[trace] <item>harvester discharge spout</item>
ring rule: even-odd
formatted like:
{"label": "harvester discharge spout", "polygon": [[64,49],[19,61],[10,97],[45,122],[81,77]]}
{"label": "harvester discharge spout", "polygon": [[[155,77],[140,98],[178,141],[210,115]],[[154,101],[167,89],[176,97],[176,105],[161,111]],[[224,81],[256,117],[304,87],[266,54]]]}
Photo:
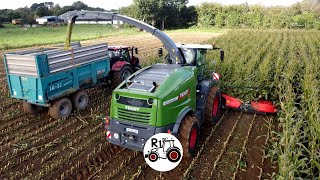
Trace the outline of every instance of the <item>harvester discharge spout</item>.
{"label": "harvester discharge spout", "polygon": [[161,41],[173,60],[178,64],[182,64],[185,62],[183,57],[181,53],[175,43],[164,33],[158,29],[148,24],[132,18],[114,13],[110,12],[92,11],[71,11],[65,14],[64,14],[62,18],[67,19],[69,23],[68,28],[66,41],[65,46],[66,49],[69,43],[70,43],[72,27],[75,22],[77,18],[82,18],[96,20],[113,20],[118,20],[129,24],[144,30],[145,31],[150,33],[156,37]]}

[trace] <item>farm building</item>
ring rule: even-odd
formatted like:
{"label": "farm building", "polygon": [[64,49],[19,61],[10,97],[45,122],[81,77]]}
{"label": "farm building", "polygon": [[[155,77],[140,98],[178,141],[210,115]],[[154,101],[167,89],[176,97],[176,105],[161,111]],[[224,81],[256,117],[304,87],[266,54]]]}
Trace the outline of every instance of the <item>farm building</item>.
{"label": "farm building", "polygon": [[42,25],[46,24],[59,23],[61,22],[61,19],[57,16],[43,16],[45,17],[36,18],[36,21],[37,23]]}
{"label": "farm building", "polygon": [[[118,25],[122,25],[123,23],[122,21],[116,20],[111,17],[112,16],[108,17],[102,19],[101,17],[97,17],[96,15],[91,15],[93,16],[79,17],[78,17],[76,22],[74,23],[77,24],[105,24]],[[59,16],[59,18],[64,20],[64,22],[67,22],[69,17],[69,12],[68,12]]]}
{"label": "farm building", "polygon": [[12,19],[12,24],[17,25],[15,24],[20,24],[21,23],[21,19]]}

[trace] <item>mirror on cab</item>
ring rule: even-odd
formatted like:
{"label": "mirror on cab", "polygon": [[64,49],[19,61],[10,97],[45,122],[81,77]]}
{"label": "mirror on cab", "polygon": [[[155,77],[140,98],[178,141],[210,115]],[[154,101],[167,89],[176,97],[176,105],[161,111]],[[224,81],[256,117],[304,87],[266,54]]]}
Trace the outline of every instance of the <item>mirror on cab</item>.
{"label": "mirror on cab", "polygon": [[135,54],[138,54],[138,48],[135,48]]}
{"label": "mirror on cab", "polygon": [[159,47],[158,52],[159,57],[162,57],[163,55],[163,50],[164,49],[160,48]]}
{"label": "mirror on cab", "polygon": [[225,57],[224,50],[221,49],[220,52],[220,60],[223,61],[224,61],[224,55]]}

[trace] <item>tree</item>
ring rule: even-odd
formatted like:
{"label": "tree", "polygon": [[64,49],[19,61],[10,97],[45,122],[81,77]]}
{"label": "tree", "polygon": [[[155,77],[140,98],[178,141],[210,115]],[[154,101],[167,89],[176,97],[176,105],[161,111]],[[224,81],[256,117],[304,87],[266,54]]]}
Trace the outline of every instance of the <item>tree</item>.
{"label": "tree", "polygon": [[[135,15],[140,19],[141,19],[155,26],[162,28],[160,29],[176,27],[181,25],[185,21],[181,21],[183,20],[183,13],[185,13],[186,14],[188,10],[192,10],[192,8],[188,9],[186,5],[187,5],[188,1],[186,0],[134,0],[134,5],[137,12]],[[191,18],[189,19],[193,19],[195,18]]]}
{"label": "tree", "polygon": [[139,18],[137,6],[133,4],[131,5],[126,7],[122,7],[118,10],[119,14],[125,15],[133,18]]}
{"label": "tree", "polygon": [[53,15],[53,10],[52,12],[53,6],[54,4],[51,2],[47,2],[43,3],[38,3],[40,4],[36,3],[32,4],[30,8],[38,17],[47,16]]}
{"label": "tree", "polygon": [[62,14],[60,14],[61,12],[61,8],[59,4],[56,4],[52,9],[53,14],[54,16],[58,16]]}
{"label": "tree", "polygon": [[34,15],[32,12],[32,9],[30,8],[26,7],[24,8],[20,8],[16,10],[20,13],[21,17],[21,23],[24,24],[29,24],[31,26],[36,23]]}
{"label": "tree", "polygon": [[44,3],[46,7],[50,10],[52,10],[54,6],[54,3],[52,2],[46,2]]}
{"label": "tree", "polygon": [[143,20],[144,21],[153,25],[154,27],[156,24],[156,17],[158,9],[157,4],[158,6],[158,1],[156,0],[134,0],[134,5],[136,6],[137,10],[137,14],[138,18]]}
{"label": "tree", "polygon": [[21,15],[17,12],[10,9],[2,9],[4,10],[0,10],[0,21],[5,22],[11,22],[12,19],[17,19],[21,17]]}
{"label": "tree", "polygon": [[65,13],[71,11],[75,10],[73,6],[64,6],[59,10],[61,11],[57,11],[57,14],[60,15]]}
{"label": "tree", "polygon": [[183,26],[193,26],[197,24],[198,20],[198,16],[197,11],[195,6],[190,6],[188,7],[183,9],[181,13],[181,19],[180,23],[181,22]]}
{"label": "tree", "polygon": [[50,11],[48,7],[39,7],[35,12],[35,13],[38,17],[49,16],[53,15],[53,12],[51,10]]}
{"label": "tree", "polygon": [[76,10],[88,10],[89,6],[88,8],[88,5],[80,1],[76,1],[78,2],[74,2],[72,5],[72,7]]}
{"label": "tree", "polygon": [[221,4],[211,3],[204,3],[197,9],[198,15],[198,25],[206,27],[215,26],[216,24],[216,17],[219,13],[221,15],[222,10],[222,6]]}

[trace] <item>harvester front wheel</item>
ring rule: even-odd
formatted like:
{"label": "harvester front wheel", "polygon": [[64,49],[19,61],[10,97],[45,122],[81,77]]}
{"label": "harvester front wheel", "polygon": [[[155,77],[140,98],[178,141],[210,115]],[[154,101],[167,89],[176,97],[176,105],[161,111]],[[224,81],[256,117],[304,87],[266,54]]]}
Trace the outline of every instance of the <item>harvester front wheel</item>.
{"label": "harvester front wheel", "polygon": [[30,114],[35,115],[40,113],[44,108],[44,107],[28,103],[29,102],[23,102],[23,108],[24,112]]}
{"label": "harvester front wheel", "polygon": [[133,74],[131,73],[133,72],[131,67],[127,65],[126,65],[124,66],[123,66],[121,70],[117,71],[114,73],[113,82],[115,87],[117,86],[126,79]]}
{"label": "harvester front wheel", "polygon": [[186,115],[181,124],[179,130],[179,141],[180,141],[183,148],[183,155],[186,157],[190,157],[196,153],[198,143],[199,135],[199,129],[198,122],[194,115],[190,116],[191,115]]}
{"label": "harvester front wheel", "polygon": [[49,109],[49,114],[55,119],[65,118],[69,116],[71,114],[72,110],[72,105],[71,101],[67,98],[62,98],[54,101],[52,106]]}
{"label": "harvester front wheel", "polygon": [[73,103],[74,107],[77,111],[85,109],[88,106],[89,102],[89,97],[86,91],[79,91],[75,93],[74,93],[71,98]]}
{"label": "harvester front wheel", "polygon": [[206,121],[210,122],[214,121],[215,122],[219,121],[220,117],[221,107],[221,95],[220,91],[218,87],[211,87],[211,88],[208,95],[206,104],[205,108],[205,117]]}

